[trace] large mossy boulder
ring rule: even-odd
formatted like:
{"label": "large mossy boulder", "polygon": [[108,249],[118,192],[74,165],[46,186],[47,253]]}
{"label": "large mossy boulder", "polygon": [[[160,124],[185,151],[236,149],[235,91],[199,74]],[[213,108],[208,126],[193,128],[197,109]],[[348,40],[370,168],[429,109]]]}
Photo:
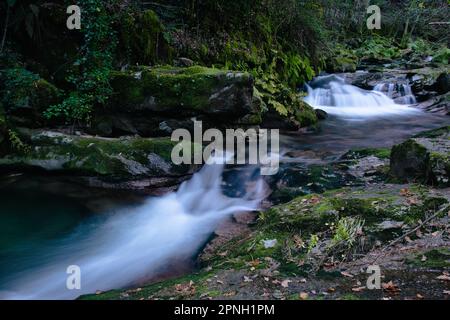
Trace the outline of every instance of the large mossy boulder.
{"label": "large mossy boulder", "polygon": [[11,123],[21,126],[34,127],[42,126],[45,122],[42,114],[49,106],[58,102],[60,97],[60,90],[48,81],[33,73],[23,68],[8,68],[0,71],[0,99],[3,105],[5,113],[8,114],[8,118]]}
{"label": "large mossy boulder", "polygon": [[191,167],[182,165],[178,166],[174,165],[171,160],[171,153],[175,143],[167,138],[142,138],[134,137],[112,138],[102,138],[90,136],[72,135],[52,131],[20,129],[21,140],[28,145],[26,152],[12,153],[0,158],[0,168],[32,171],[37,169],[74,176],[95,177],[109,182],[135,180],[146,178],[181,176],[192,172]]}
{"label": "large mossy boulder", "polygon": [[[208,124],[220,127],[229,124],[238,123],[240,119],[249,115],[258,113],[253,103],[253,78],[249,73],[227,71],[196,66],[186,68],[170,67],[159,67],[155,68],[143,67],[133,71],[114,72],[112,75],[111,84],[114,90],[113,104],[108,115],[97,116],[97,126],[102,126],[102,131],[113,131],[133,133],[138,133],[144,136],[163,135],[168,135],[175,129],[192,125],[190,119],[194,117]],[[252,119],[259,120],[257,116]]]}
{"label": "large mossy boulder", "polygon": [[422,133],[392,148],[390,170],[391,174],[397,179],[401,181],[413,181],[430,184],[441,187],[446,187],[450,186],[450,126]]}

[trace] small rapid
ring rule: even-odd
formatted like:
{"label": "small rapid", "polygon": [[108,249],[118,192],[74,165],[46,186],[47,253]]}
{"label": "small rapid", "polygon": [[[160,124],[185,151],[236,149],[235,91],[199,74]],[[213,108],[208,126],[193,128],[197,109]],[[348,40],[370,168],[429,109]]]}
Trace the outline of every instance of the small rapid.
{"label": "small rapid", "polygon": [[[35,256],[34,265],[11,277],[0,289],[0,299],[73,299],[83,294],[126,287],[140,280],[150,278],[164,271],[171,260],[184,261],[191,259],[205,243],[221,221],[237,212],[257,210],[265,194],[265,184],[259,179],[243,197],[235,198],[224,195],[222,188],[222,174],[225,166],[219,164],[206,165],[188,181],[182,184],[177,191],[158,198],[148,199],[144,205],[128,210],[124,209],[109,216],[103,221],[83,224],[70,236],[53,244],[40,255]],[[81,270],[81,290],[67,290],[66,285],[67,275],[66,270],[69,265],[79,266]]]}
{"label": "small rapid", "polygon": [[[359,120],[373,117],[391,115],[410,114],[419,112],[418,110],[410,107],[406,104],[398,104],[383,92],[385,86],[376,87],[374,90],[368,91],[346,83],[345,79],[336,75],[329,75],[325,76],[320,76],[316,78],[307,85],[307,95],[304,100],[314,108],[323,110],[330,114],[335,115],[350,120]],[[387,84],[387,94],[395,89]],[[410,91],[406,93],[410,98],[412,94]],[[408,103],[413,100],[407,100]]]}

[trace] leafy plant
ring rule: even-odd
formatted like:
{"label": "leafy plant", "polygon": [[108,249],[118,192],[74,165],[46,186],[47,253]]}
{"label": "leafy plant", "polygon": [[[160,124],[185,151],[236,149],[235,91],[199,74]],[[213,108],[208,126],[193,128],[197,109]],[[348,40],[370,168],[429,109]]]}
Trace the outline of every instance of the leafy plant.
{"label": "leafy plant", "polygon": [[[95,106],[100,106],[105,105],[112,93],[112,89],[109,83],[109,79],[110,73],[113,67],[113,60],[114,50],[116,46],[116,36],[112,29],[112,17],[107,10],[104,1],[96,0],[80,0],[79,4],[83,12],[83,26],[81,30],[84,36],[84,43],[82,48],[80,57],[75,61],[73,72],[67,77],[68,82],[74,86],[75,90],[69,93],[63,102],[59,104],[50,106],[44,114],[47,118],[60,117],[73,122],[84,122],[89,123],[92,112]],[[110,5],[115,0],[108,0]]]}
{"label": "leafy plant", "polygon": [[2,95],[2,101],[6,109],[12,109],[29,105],[29,101],[31,97],[30,94],[34,85],[39,78],[39,76],[21,67],[15,68],[8,68],[0,71],[0,78],[3,82]]}
{"label": "leafy plant", "polygon": [[344,244],[349,248],[353,246],[359,234],[361,234],[364,223],[364,220],[359,218],[349,217],[344,217],[338,221],[334,231],[334,235],[332,239],[331,244],[333,246]]}

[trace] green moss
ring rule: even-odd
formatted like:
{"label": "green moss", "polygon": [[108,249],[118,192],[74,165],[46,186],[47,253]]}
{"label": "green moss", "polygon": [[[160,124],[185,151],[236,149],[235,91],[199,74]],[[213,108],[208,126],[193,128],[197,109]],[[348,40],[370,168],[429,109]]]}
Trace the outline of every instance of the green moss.
{"label": "green moss", "polygon": [[446,248],[440,248],[436,249],[433,249],[425,253],[412,256],[408,257],[406,261],[408,264],[413,265],[418,267],[433,268],[446,268],[450,267],[450,249]]}
{"label": "green moss", "polygon": [[389,159],[391,154],[391,150],[388,148],[366,148],[362,149],[358,149],[352,150],[347,153],[342,157],[345,159],[358,159],[369,156],[374,156],[381,159]]}
{"label": "green moss", "polygon": [[300,100],[297,100],[296,105],[294,108],[294,112],[296,120],[299,121],[300,125],[304,127],[310,126],[316,124],[318,121],[317,116],[313,108],[304,102]]}
{"label": "green moss", "polygon": [[[176,143],[167,138],[151,138],[106,139],[90,137],[70,136],[56,133],[28,134],[22,131],[21,137],[32,146],[27,155],[11,154],[0,160],[0,164],[12,166],[35,166],[50,170],[62,170],[82,174],[100,176],[107,178],[123,179],[138,176],[156,174],[168,174],[163,170],[170,169],[172,173],[185,172],[187,168],[182,166],[174,168],[170,165],[171,153]],[[161,162],[165,161],[165,165],[150,163],[149,154],[155,154],[161,158]]]}
{"label": "green moss", "polygon": [[179,110],[183,112],[204,111],[211,111],[210,109],[216,107],[211,104],[211,97],[222,89],[231,87],[251,89],[252,79],[250,75],[246,73],[237,73],[216,69],[197,66],[186,68],[167,67],[149,68],[143,68],[136,72],[113,72],[111,82],[116,94],[116,104],[123,108],[129,105],[134,106],[141,104],[150,107],[153,111],[166,112]]}
{"label": "green moss", "polygon": [[426,131],[420,133],[414,136],[416,138],[435,138],[450,134],[450,126],[445,126],[440,128]]}
{"label": "green moss", "polygon": [[[137,300],[142,299],[149,299],[150,296],[158,294],[157,295],[159,299],[164,299],[175,298],[182,299],[185,297],[180,293],[179,297],[174,296],[173,290],[170,294],[165,295],[163,288],[173,287],[179,284],[188,284],[192,281],[195,287],[195,293],[189,298],[199,298],[202,294],[206,293],[214,295],[214,291],[208,291],[205,280],[214,275],[212,272],[200,272],[177,278],[155,283],[147,286],[143,286],[140,290],[113,290],[98,294],[83,295],[78,298],[80,300],[108,300],[131,299]],[[128,296],[123,296],[125,292]]]}

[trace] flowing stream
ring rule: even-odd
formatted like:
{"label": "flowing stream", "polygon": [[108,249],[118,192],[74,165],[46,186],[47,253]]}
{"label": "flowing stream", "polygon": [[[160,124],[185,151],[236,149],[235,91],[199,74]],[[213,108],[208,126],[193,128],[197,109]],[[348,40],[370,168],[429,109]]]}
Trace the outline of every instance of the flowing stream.
{"label": "flowing stream", "polygon": [[[82,294],[129,286],[143,279],[149,279],[163,272],[172,260],[186,261],[195,256],[221,221],[236,212],[257,210],[266,194],[264,184],[260,179],[240,197],[225,196],[222,179],[223,165],[210,165],[205,167],[177,190],[162,197],[146,199],[143,204],[127,206],[111,210],[100,216],[86,216],[83,207],[69,201],[36,194],[25,201],[23,192],[13,197],[3,187],[0,197],[3,204],[0,210],[1,231],[0,236],[0,299],[72,299]],[[320,131],[290,134],[283,137],[282,144],[286,150],[311,151],[297,161],[331,161],[350,148],[389,146],[410,136],[416,132],[441,126],[449,121],[443,117],[427,114],[408,105],[396,104],[385,92],[390,92],[390,87],[379,87],[372,91],[366,91],[345,83],[341,78],[333,75],[317,78],[308,85],[308,96],[304,99],[313,106],[325,110],[330,116],[320,124]],[[69,265],[77,265],[81,268],[82,282],[81,290],[66,290],[66,270]],[[244,189],[244,178],[236,178],[240,183],[239,188]]]}

